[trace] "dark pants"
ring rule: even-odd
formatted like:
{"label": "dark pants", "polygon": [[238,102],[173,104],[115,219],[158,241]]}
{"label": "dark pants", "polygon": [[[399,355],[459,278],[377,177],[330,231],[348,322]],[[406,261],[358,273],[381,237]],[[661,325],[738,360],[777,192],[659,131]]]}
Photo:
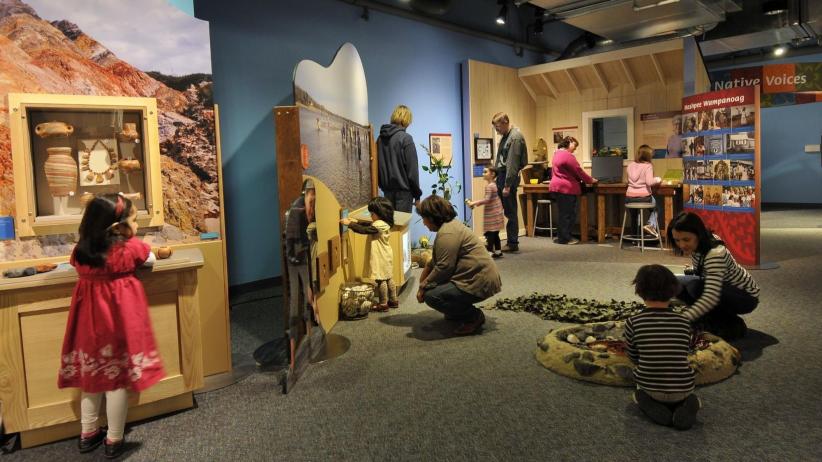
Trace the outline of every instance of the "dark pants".
{"label": "dark pants", "polygon": [[487,250],[491,252],[501,250],[501,243],[499,235],[499,231],[488,231],[484,233],[486,240],[486,246]]}
{"label": "dark pants", "polygon": [[482,312],[472,305],[483,300],[483,299],[463,291],[456,287],[453,283],[450,282],[445,284],[426,290],[424,296],[424,302],[432,308],[444,314],[447,319],[461,321],[471,321],[477,318]]}
{"label": "dark pants", "polygon": [[497,171],[496,183],[498,188],[498,194],[501,200],[506,220],[506,224],[507,242],[509,246],[518,246],[518,234],[519,230],[518,221],[518,213],[517,188],[515,187],[510,190],[507,197],[503,195],[503,190],[505,186],[506,169],[502,168]]}
{"label": "dark pants", "polygon": [[[701,318],[696,322],[715,334],[721,336],[723,331],[734,328],[738,315],[749,313],[757,307],[759,300],[746,292],[724,281],[721,291],[720,299],[716,307]],[[699,298],[704,288],[704,281],[700,278],[696,278],[692,276],[677,276],[683,288],[676,298],[689,305],[693,304]]]}
{"label": "dark pants", "polygon": [[554,197],[558,204],[558,210],[559,214],[557,227],[558,231],[558,235],[557,242],[563,244],[567,243],[572,240],[571,231],[576,221],[577,209],[577,195],[558,193],[554,192]]}
{"label": "dark pants", "polygon": [[383,191],[385,197],[392,203],[394,210],[404,212],[411,213],[414,202],[414,199],[410,191],[405,191],[401,190],[399,191]]}

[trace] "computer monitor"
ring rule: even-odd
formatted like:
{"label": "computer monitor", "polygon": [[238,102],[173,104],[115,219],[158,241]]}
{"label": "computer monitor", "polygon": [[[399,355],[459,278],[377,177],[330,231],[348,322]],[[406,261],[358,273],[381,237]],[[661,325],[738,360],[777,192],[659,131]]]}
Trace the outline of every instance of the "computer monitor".
{"label": "computer monitor", "polygon": [[606,157],[596,156],[592,158],[592,177],[603,183],[618,183],[622,181],[623,175],[623,157],[609,156]]}

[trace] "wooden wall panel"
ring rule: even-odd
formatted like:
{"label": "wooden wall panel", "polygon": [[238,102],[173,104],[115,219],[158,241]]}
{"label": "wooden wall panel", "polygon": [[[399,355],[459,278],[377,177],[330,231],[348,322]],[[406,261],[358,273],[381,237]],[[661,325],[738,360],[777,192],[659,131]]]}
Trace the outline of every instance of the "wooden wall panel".
{"label": "wooden wall panel", "polygon": [[[494,131],[490,121],[496,112],[507,112],[513,125],[519,128],[525,138],[530,157],[537,140],[536,113],[537,104],[531,97],[519,77],[517,69],[469,60],[468,65],[469,118],[470,134],[478,133],[481,138],[494,137],[494,153],[497,154],[499,138]],[[471,178],[471,190],[466,192],[466,198],[482,199],[485,183],[481,178]],[[481,209],[478,209],[472,214],[475,232],[482,233],[482,218]],[[471,176],[473,168],[473,140],[471,140],[471,164],[466,166],[466,177]],[[524,233],[524,226],[520,209],[520,228]],[[543,101],[547,98],[537,97],[536,101]]]}

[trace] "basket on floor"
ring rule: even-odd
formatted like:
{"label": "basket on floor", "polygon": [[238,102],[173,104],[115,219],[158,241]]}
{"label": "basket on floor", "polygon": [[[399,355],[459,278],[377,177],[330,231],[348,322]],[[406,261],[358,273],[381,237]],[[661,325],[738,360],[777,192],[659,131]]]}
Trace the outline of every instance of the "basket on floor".
{"label": "basket on floor", "polygon": [[340,315],[342,319],[349,320],[365,319],[373,306],[374,286],[370,284],[358,282],[345,283],[340,289]]}

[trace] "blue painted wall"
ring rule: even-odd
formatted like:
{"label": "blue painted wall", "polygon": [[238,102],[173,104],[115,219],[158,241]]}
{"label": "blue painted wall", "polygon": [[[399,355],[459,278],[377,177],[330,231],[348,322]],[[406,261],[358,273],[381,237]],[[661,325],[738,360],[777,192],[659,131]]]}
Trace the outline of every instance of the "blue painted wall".
{"label": "blue painted wall", "polygon": [[[463,166],[460,63],[470,58],[516,68],[547,61],[544,56],[525,52],[525,57],[517,57],[510,46],[437,28],[415,21],[371,11],[369,22],[360,18],[363,9],[336,0],[286,1],[251,1],[195,0],[196,17],[210,21],[215,100],[220,106],[230,285],[242,284],[280,275],[279,211],[277,201],[275,134],[272,110],[273,106],[293,104],[292,77],[294,68],[301,59],[311,59],[327,67],[341,43],[352,42],[363,60],[368,86],[370,120],[377,128],[387,121],[396,104],[406,104],[413,110],[414,120],[408,130],[416,142],[428,144],[428,133],[452,133],[454,137],[454,176],[461,179]],[[427,233],[415,214],[412,238]],[[434,178],[423,173],[422,184],[431,186]],[[459,193],[451,201],[459,205],[465,199]],[[418,149],[422,163],[424,153]]]}
{"label": "blue painted wall", "polygon": [[[762,165],[762,200],[763,204],[774,203],[822,204],[822,164],[819,153],[809,154],[804,152],[804,146],[808,144],[819,144],[822,136],[822,102],[808,104],[767,108],[761,110],[762,143],[761,153]],[[708,68],[712,71],[769,64],[775,64],[809,62],[822,62],[822,54],[804,56],[729,67]]]}
{"label": "blue painted wall", "polygon": [[194,16],[194,0],[168,0],[168,2],[181,10],[189,15]]}

